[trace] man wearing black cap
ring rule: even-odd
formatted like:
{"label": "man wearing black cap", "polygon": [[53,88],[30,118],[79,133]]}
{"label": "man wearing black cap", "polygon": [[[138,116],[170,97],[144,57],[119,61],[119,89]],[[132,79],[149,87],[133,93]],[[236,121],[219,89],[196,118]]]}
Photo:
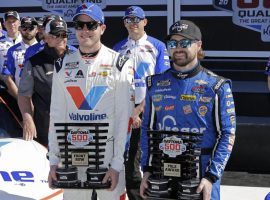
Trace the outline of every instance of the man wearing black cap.
{"label": "man wearing black cap", "polygon": [[[34,138],[46,147],[48,144],[48,137],[49,117],[51,97],[51,91],[52,77],[55,63],[61,62],[62,59],[67,52],[68,54],[70,50],[67,46],[67,24],[62,20],[52,20],[45,26],[45,31],[46,43],[43,50],[28,59],[25,63],[19,86],[18,95],[18,102],[23,118],[23,138],[26,140],[31,140]],[[33,103],[34,109],[31,106]]]}
{"label": "man wearing black cap", "polygon": [[[201,137],[202,141],[200,145],[201,151],[201,171],[200,178],[202,178],[196,192],[203,193],[203,199],[207,200],[211,199],[216,200],[220,200],[220,179],[230,156],[234,142],[236,125],[235,122],[235,110],[231,87],[231,81],[217,75],[201,66],[199,61],[202,54],[202,37],[200,29],[193,22],[186,20],[180,20],[172,25],[169,30],[170,34],[166,37],[168,49],[172,60],[172,67],[162,74],[148,77],[146,81],[147,87],[145,102],[145,108],[143,116],[141,141],[142,151],[142,158],[141,162],[144,174],[141,184],[140,192],[141,196],[145,198],[145,190],[148,186],[147,181],[153,169],[152,165],[153,161],[149,156],[148,151],[148,141],[147,130],[162,130],[179,132],[202,133]],[[166,154],[165,149],[162,153]]]}
{"label": "man wearing black cap", "polygon": [[28,47],[37,43],[37,41],[35,37],[37,33],[37,23],[35,19],[31,17],[24,17],[21,21],[21,25],[19,29],[22,36],[22,42],[19,43],[9,48],[8,52],[7,53],[7,64],[6,68],[3,69],[2,74],[6,76],[5,82],[7,86],[8,90],[9,93],[16,99],[17,99],[19,80],[20,82],[20,77],[23,69],[24,55]]}
{"label": "man wearing black cap", "polygon": [[18,43],[21,39],[20,34],[18,30],[18,29],[20,25],[20,18],[18,12],[14,11],[9,11],[4,14],[4,25],[7,30],[7,40],[13,42],[14,44]]}
{"label": "man wearing black cap", "polygon": [[38,32],[36,37],[38,41],[38,42],[42,40],[44,38],[43,35],[43,31],[44,27],[43,26],[44,18],[42,17],[36,17],[36,20],[38,24]]}
{"label": "man wearing black cap", "polygon": [[26,50],[24,58],[25,62],[31,57],[40,51],[44,48],[44,44],[46,43],[45,30],[46,24],[50,21],[55,19],[60,20],[61,20],[61,17],[58,15],[46,15],[43,19],[42,24],[41,26],[41,22],[38,22],[39,25],[38,26],[39,35],[38,36],[40,41],[36,44],[30,47]]}
{"label": "man wearing black cap", "polygon": [[146,34],[145,27],[148,22],[143,9],[138,6],[131,6],[126,9],[123,19],[124,25],[128,32],[128,37],[115,45],[113,49],[133,59],[135,90],[135,107],[131,116],[133,124],[132,125],[132,130],[128,147],[125,153],[125,163],[126,183],[127,193],[130,200],[140,200],[139,189],[141,180],[140,161],[141,153],[139,143],[140,136],[141,116],[143,109],[143,103],[145,95],[146,86],[145,81],[145,77],[151,75],[161,73],[169,68],[169,59],[166,47],[164,43]]}

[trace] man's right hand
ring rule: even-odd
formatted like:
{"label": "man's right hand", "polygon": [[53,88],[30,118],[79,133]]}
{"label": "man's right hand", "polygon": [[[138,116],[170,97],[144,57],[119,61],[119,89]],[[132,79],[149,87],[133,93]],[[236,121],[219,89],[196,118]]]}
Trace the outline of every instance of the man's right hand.
{"label": "man's right hand", "polygon": [[23,139],[27,140],[25,141],[30,141],[37,137],[36,128],[32,117],[30,117],[28,118],[23,120]]}
{"label": "man's right hand", "polygon": [[147,184],[148,179],[151,174],[150,172],[145,172],[142,179],[140,186],[140,196],[144,199],[148,198],[147,197],[145,194],[145,191],[148,187],[148,182]]}
{"label": "man's right hand", "polygon": [[56,169],[59,167],[56,165],[52,165],[51,164],[49,173],[48,178],[48,183],[50,188],[52,188],[52,183],[53,181],[57,181],[56,173]]}

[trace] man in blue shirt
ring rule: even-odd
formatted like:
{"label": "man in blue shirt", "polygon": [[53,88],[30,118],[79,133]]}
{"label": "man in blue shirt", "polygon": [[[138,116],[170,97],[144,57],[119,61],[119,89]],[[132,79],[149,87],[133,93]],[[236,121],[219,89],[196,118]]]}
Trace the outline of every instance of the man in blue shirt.
{"label": "man in blue shirt", "polygon": [[145,81],[145,77],[151,75],[160,73],[169,68],[169,58],[167,54],[167,50],[165,44],[157,39],[147,35],[144,29],[147,24],[147,20],[143,9],[137,6],[129,6],[127,9],[123,18],[125,26],[128,32],[128,37],[115,45],[113,49],[126,56],[133,59],[135,89],[135,107],[132,115],[133,127],[129,144],[129,148],[126,152],[125,171],[126,169],[126,183],[127,193],[130,200],[141,199],[139,195],[139,187],[141,179],[141,174],[139,166],[140,154],[139,140],[140,136],[141,116],[143,109],[143,104],[145,96],[146,86]]}
{"label": "man in blue shirt", "polygon": [[170,69],[163,73],[158,75],[149,76],[146,81],[147,87],[145,102],[145,108],[143,116],[141,141],[142,153],[142,167],[144,172],[144,176],[141,185],[140,192],[141,196],[145,197],[145,190],[148,186],[147,181],[153,170],[152,162],[156,159],[154,155],[150,158],[147,130],[158,130],[195,133],[203,134],[201,137],[202,141],[200,145],[202,154],[200,159],[201,167],[201,173],[197,171],[202,179],[197,189],[197,193],[203,193],[203,200],[220,200],[220,180],[231,153],[235,138],[236,123],[234,102],[231,87],[231,81],[217,75],[201,66],[199,60],[202,54],[202,37],[200,29],[193,22],[186,20],[181,20],[174,23],[170,28],[170,33],[167,37],[167,45],[173,63]]}
{"label": "man in blue shirt", "polygon": [[22,70],[23,70],[24,55],[27,48],[31,46],[32,45],[37,43],[36,37],[37,31],[37,23],[35,19],[36,18],[28,17],[24,17],[21,21],[20,32],[22,36],[22,41],[14,46],[10,47],[7,53],[7,64],[6,68],[3,69],[2,74],[6,76],[5,82],[7,86],[8,90],[9,93],[16,99],[17,99],[18,87]]}

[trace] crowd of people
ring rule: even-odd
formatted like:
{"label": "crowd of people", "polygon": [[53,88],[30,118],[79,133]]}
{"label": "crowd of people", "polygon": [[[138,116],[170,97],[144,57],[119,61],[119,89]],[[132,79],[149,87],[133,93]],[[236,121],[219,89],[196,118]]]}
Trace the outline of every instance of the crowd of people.
{"label": "crowd of people", "polygon": [[[74,27],[79,45],[77,49],[67,44],[68,35],[67,23],[58,15],[48,15],[41,18],[26,17],[20,18],[17,11],[7,11],[4,16],[4,32],[0,26],[0,97],[11,105],[18,124],[22,126],[21,132],[23,139],[30,141],[34,139],[48,148],[50,164],[49,184],[56,180],[56,171],[61,163],[59,156],[60,151],[57,141],[54,123],[80,122],[87,123],[92,122],[109,124],[108,137],[113,137],[113,142],[106,144],[104,163],[108,170],[102,182],[111,181],[110,189],[97,191],[97,197],[102,200],[121,199],[126,190],[129,200],[146,199],[145,191],[148,187],[148,179],[152,172],[152,159],[149,154],[149,148],[147,130],[160,130],[198,133],[203,134],[201,147],[202,151],[201,161],[202,171],[201,181],[196,192],[203,193],[203,200],[220,200],[220,180],[233,148],[235,138],[236,124],[234,103],[230,80],[219,76],[200,65],[200,61],[204,55],[202,47],[202,35],[199,27],[191,21],[181,20],[172,24],[165,39],[165,43],[148,35],[145,31],[148,22],[144,10],[137,6],[131,6],[127,8],[123,17],[123,23],[128,33],[127,37],[118,43],[111,49],[107,47],[101,42],[101,37],[107,29],[103,12],[97,5],[90,3],[85,3],[78,7],[73,18]],[[65,199],[77,199],[77,191],[67,190],[65,194]],[[90,195],[88,190],[80,190],[82,199],[89,199]],[[270,61],[266,71],[268,75],[268,85],[270,90]],[[0,122],[0,131],[5,125]]]}

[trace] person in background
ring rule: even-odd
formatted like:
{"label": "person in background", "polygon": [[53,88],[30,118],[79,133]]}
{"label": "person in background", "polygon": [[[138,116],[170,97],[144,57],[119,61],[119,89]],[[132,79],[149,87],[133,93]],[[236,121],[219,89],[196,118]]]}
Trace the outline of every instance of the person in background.
{"label": "person in background", "polygon": [[150,36],[144,31],[148,21],[142,8],[137,6],[131,6],[126,9],[123,19],[124,25],[128,32],[128,37],[115,45],[112,49],[133,59],[135,87],[135,107],[132,114],[133,128],[131,133],[131,137],[129,142],[129,146],[125,153],[125,161],[126,183],[127,193],[130,200],[140,199],[139,190],[141,180],[140,163],[140,155],[141,157],[139,142],[140,135],[141,117],[143,110],[143,103],[145,96],[146,86],[145,81],[145,77],[151,75],[163,72],[169,68],[169,58],[165,44],[157,39]]}
{"label": "person in background", "polygon": [[266,70],[265,68],[265,73],[267,76],[267,81],[269,92],[270,90],[270,56],[269,59],[267,63]]}
{"label": "person in background", "polygon": [[[50,120],[49,141],[49,157],[50,163],[49,184],[56,180],[56,170],[61,163],[59,155],[60,151],[57,139],[58,135],[54,126],[55,123],[108,123],[108,127],[102,127],[106,133],[107,139],[105,148],[104,157],[100,166],[108,169],[102,183],[111,182],[110,188],[92,191],[92,197],[96,196],[102,200],[121,200],[125,194],[124,167],[124,160],[123,156],[128,128],[128,122],[133,102],[131,98],[133,93],[132,89],[133,71],[132,63],[129,59],[122,55],[105,46],[101,42],[101,38],[106,28],[103,11],[95,4],[89,3],[85,3],[78,7],[73,18],[76,32],[76,36],[80,46],[76,52],[65,56],[61,68],[55,70],[53,78],[52,96]],[[78,199],[82,200],[90,199],[91,194],[89,190],[74,190],[65,190],[64,199]],[[85,170],[90,166],[83,166],[82,170],[78,171],[78,177],[85,176]],[[89,115],[97,117],[81,117],[77,118],[76,116],[89,116]],[[81,128],[75,126],[74,129]],[[76,143],[73,147],[76,148]]]}
{"label": "person in background", "polygon": [[50,21],[45,28],[45,33],[46,43],[41,51],[28,59],[25,63],[18,90],[18,103],[23,119],[23,138],[26,140],[32,140],[34,138],[40,143],[47,147],[48,143],[48,138],[49,120],[51,97],[52,78],[55,64],[61,62],[62,58],[71,51],[67,45],[67,25],[65,21],[56,19]]}
{"label": "person in background", "polygon": [[36,20],[38,24],[38,32],[36,38],[39,43],[41,40],[43,40],[44,36],[43,37],[44,26],[43,28],[44,18],[42,17],[36,17]]}
{"label": "person in background", "polygon": [[2,74],[6,76],[5,80],[6,86],[7,84],[8,92],[16,99],[17,99],[18,91],[18,87],[20,79],[21,74],[23,69],[24,56],[26,49],[32,45],[37,43],[36,37],[37,31],[37,23],[35,19],[36,18],[29,17],[25,17],[21,19],[21,25],[19,29],[22,36],[22,41],[14,46],[10,47],[7,53],[7,65],[5,69],[4,67]]}
{"label": "person in background", "polygon": [[152,172],[152,164],[154,161],[154,156],[150,158],[149,152],[147,130],[162,130],[179,132],[202,133],[202,141],[200,145],[202,154],[200,159],[202,178],[196,192],[203,193],[203,200],[220,200],[220,180],[231,153],[234,144],[236,127],[236,119],[234,101],[231,86],[231,81],[215,74],[200,65],[199,58],[202,54],[202,36],[199,27],[192,22],[187,20],[181,20],[176,22],[170,27],[169,34],[166,39],[169,52],[171,56],[172,64],[171,68],[162,74],[147,77],[146,83],[147,87],[145,102],[145,108],[143,116],[141,141],[142,151],[142,158],[141,162],[144,173],[140,188],[140,195],[146,199],[145,190],[148,186],[147,181]]}
{"label": "person in background", "polygon": [[[3,35],[0,39],[0,74],[1,74],[2,71],[5,66],[6,68],[6,55],[9,48],[15,44],[16,44],[22,41],[22,38],[20,32],[19,33],[20,19],[19,14],[15,11],[9,11],[4,14],[4,25],[7,31],[6,35]],[[0,75],[0,81],[1,80],[3,80],[3,77]]]}
{"label": "person in background", "polygon": [[6,36],[6,32],[7,31],[3,30],[2,23],[0,21],[0,40],[1,38]]}
{"label": "person in background", "polygon": [[[10,110],[17,119],[18,117],[20,122],[21,121],[20,114],[17,103],[16,99],[13,98],[8,92],[7,85],[6,87],[5,81],[5,77],[2,73],[3,69],[7,68],[6,67],[7,61],[7,52],[10,47],[22,41],[22,39],[21,35],[19,31],[20,22],[20,18],[18,12],[14,11],[9,11],[4,14],[3,20],[4,18],[4,22],[3,24],[6,30],[6,34],[2,35],[0,38],[0,96],[4,102],[8,103]],[[5,116],[5,122],[0,123],[0,128],[7,130],[9,134],[13,137],[21,137],[22,135],[22,131],[21,127],[17,125],[17,122],[13,123],[11,118],[14,118],[12,117],[8,117],[9,114],[2,109],[1,111],[0,109],[0,116]]]}
{"label": "person in background", "polygon": [[[39,31],[38,36],[40,41],[36,44],[30,47],[26,50],[24,58],[24,62],[25,62],[31,57],[40,51],[44,48],[46,41],[46,39],[45,34],[46,36],[45,29],[46,25],[52,20],[57,19],[55,20],[59,20],[63,19],[58,15],[55,15],[51,14],[53,15],[47,15],[44,17],[42,26],[41,28],[39,24]],[[73,51],[77,50],[74,47],[70,46],[68,47]]]}

